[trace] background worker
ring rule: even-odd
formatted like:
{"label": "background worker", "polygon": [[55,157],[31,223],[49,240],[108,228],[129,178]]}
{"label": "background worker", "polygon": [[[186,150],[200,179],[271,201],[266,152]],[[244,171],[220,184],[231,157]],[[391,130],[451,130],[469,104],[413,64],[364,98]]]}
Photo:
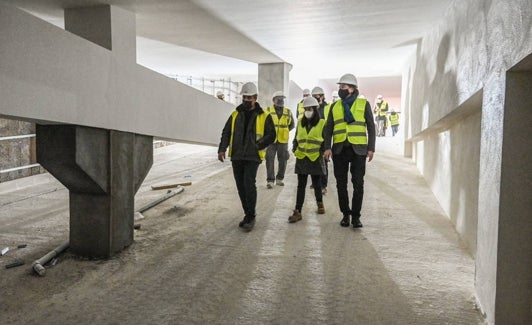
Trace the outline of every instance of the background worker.
{"label": "background worker", "polygon": [[[324,156],[325,160],[333,159],[334,174],[336,179],[339,205],[343,217],[340,223],[341,227],[348,227],[351,215],[353,228],[359,228],[363,226],[360,220],[364,189],[363,185],[366,165],[366,159],[372,161],[375,149],[375,127],[371,107],[367,100],[358,98],[358,83],[356,77],[352,74],[345,74],[338,80],[340,99],[332,106],[326,122],[324,134]],[[349,171],[351,175],[351,179],[353,186],[353,195],[350,209],[347,185]],[[331,149],[331,139],[333,144]]]}
{"label": "background worker", "polygon": [[[330,105],[325,101],[324,92],[321,87],[316,86],[312,89],[311,94],[317,101],[319,105],[318,109],[319,115],[320,113],[320,118],[326,121],[330,110]],[[321,176],[321,185],[322,193],[325,194],[327,193],[328,177],[328,161],[325,161],[325,170],[324,175]]]}
{"label": "background worker", "polygon": [[399,115],[392,107],[389,117],[390,122],[392,130],[392,136],[394,136],[397,134],[399,125]]}
{"label": "background worker", "polygon": [[[276,91],[272,97],[273,105],[269,107],[267,111],[271,115],[276,131],[276,137],[274,142],[267,148],[266,153],[267,185],[269,189],[273,188],[274,182],[279,186],[284,186],[284,176],[285,174],[287,161],[289,157],[288,149],[289,133],[294,127],[293,115],[290,109],[284,107],[284,103],[285,97],[282,91]],[[275,174],[275,158],[277,154],[278,166],[278,171],[276,176]]]}
{"label": "background worker", "polygon": [[245,215],[239,226],[248,232],[254,227],[256,216],[255,211],[257,198],[256,177],[258,168],[265,156],[265,148],[273,142],[276,136],[275,129],[271,116],[267,112],[262,109],[257,101],[257,88],[254,83],[248,82],[242,86],[241,94],[243,98],[243,102],[232,112],[223,129],[218,150],[218,158],[221,162],[225,161],[227,148],[229,148],[229,157],[231,157],[233,172],[239,196]]}
{"label": "background worker", "polygon": [[325,209],[323,204],[321,188],[321,177],[325,171],[325,167],[323,155],[323,132],[325,121],[319,115],[318,109],[319,105],[317,100],[313,97],[308,97],[303,100],[303,104],[305,111],[302,119],[298,120],[298,125],[295,137],[293,141],[293,151],[296,157],[295,172],[298,176],[298,182],[295,208],[292,215],[287,219],[291,224],[302,219],[302,209],[304,201],[308,175],[310,175],[314,189],[314,193],[318,207],[317,214],[325,214]]}
{"label": "background worker", "polygon": [[375,103],[374,112],[376,117],[375,117],[377,121],[377,136],[385,136],[385,124],[386,116],[388,112],[388,104],[387,102],[383,100],[383,96],[382,95],[378,95]]}
{"label": "background worker", "polygon": [[309,94],[311,94],[309,89],[305,88],[303,91],[302,97],[303,97],[299,103],[298,104],[297,110],[298,114],[298,120],[302,118],[303,116],[304,109],[303,104],[303,100],[308,97],[311,95]]}

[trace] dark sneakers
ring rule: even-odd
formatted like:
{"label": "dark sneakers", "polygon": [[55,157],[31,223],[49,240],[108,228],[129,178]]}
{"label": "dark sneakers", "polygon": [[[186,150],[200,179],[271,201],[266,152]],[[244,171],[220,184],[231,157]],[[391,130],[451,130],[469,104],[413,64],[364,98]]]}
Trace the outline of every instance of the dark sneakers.
{"label": "dark sneakers", "polygon": [[350,222],[350,215],[344,215],[342,221],[341,219],[340,225],[343,227],[348,227]]}
{"label": "dark sneakers", "polygon": [[239,223],[239,227],[243,228],[243,230],[248,232],[252,230],[255,224],[255,216],[247,216]]}
{"label": "dark sneakers", "polygon": [[352,222],[352,227],[355,228],[361,228],[363,227],[362,223],[361,223],[359,218],[357,218],[353,217]]}

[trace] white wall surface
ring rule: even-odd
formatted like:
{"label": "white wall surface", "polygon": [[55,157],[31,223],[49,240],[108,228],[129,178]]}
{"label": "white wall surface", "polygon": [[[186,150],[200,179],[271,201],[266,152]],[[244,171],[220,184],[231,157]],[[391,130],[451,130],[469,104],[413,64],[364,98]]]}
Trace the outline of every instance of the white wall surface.
{"label": "white wall surface", "polygon": [[[497,247],[501,177],[501,164],[505,84],[505,72],[532,51],[532,3],[528,0],[456,0],[445,15],[444,22],[419,41],[417,52],[405,74],[403,105],[407,114],[405,123],[407,128],[406,138],[424,142],[423,153],[417,152],[415,159],[426,155],[431,138],[428,133],[421,133],[435,125],[480,90],[483,90],[480,137],[478,220],[476,264],[476,283],[477,297],[490,323],[495,322]],[[444,150],[435,152],[434,160],[440,168],[450,170],[456,161],[447,155],[456,149],[449,146],[443,134],[440,144]],[[424,168],[422,172],[427,180],[434,180],[433,187],[437,189],[449,188],[440,176]],[[463,129],[457,143],[466,140],[468,132]],[[436,195],[444,204],[447,199],[437,190]],[[469,122],[457,123],[456,128],[464,128]],[[459,205],[458,210],[465,208]]]}

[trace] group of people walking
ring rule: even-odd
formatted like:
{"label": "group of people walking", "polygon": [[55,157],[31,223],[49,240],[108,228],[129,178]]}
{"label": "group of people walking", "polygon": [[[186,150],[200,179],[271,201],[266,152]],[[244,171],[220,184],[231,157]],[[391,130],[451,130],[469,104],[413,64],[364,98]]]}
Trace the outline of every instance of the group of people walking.
{"label": "group of people walking", "polygon": [[[325,100],[322,88],[316,87],[311,91],[304,91],[304,98],[298,105],[298,119],[294,122],[292,113],[284,104],[285,97],[281,91],[273,94],[273,105],[264,110],[257,101],[257,87],[252,83],[243,84],[241,94],[244,100],[233,112],[224,126],[218,151],[218,159],[223,162],[226,158],[226,150],[231,159],[236,186],[245,215],[238,225],[246,231],[253,229],[256,219],[256,204],[257,198],[256,177],[259,165],[265,158],[267,170],[267,188],[284,185],[284,176],[289,153],[288,146],[290,130],[297,128],[291,149],[296,158],[295,169],[298,179],[296,202],[293,212],[287,220],[292,223],[302,220],[302,211],[309,174],[317,205],[317,214],[325,214],[323,195],[327,192],[328,170],[328,162],[332,160],[337,185],[338,201],[341,213],[340,226],[345,227],[361,228],[362,224],[360,220],[363,194],[366,161],[372,161],[375,149],[375,126],[371,106],[366,99],[359,97],[357,78],[352,74],[346,74],[338,80],[338,100],[329,104]],[[347,188],[349,172],[353,187],[353,195],[350,201]],[[274,163],[276,155],[278,160],[278,173],[274,173]]]}

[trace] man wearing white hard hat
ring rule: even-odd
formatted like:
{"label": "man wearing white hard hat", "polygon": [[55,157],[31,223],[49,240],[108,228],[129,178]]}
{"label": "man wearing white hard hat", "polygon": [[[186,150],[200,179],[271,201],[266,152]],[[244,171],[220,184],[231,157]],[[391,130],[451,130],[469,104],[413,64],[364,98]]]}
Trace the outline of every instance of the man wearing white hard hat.
{"label": "man wearing white hard hat", "polygon": [[[285,97],[282,91],[276,91],[272,97],[273,105],[268,108],[268,112],[272,118],[276,129],[276,140],[270,145],[269,145],[266,151],[267,188],[269,189],[273,188],[274,182],[279,186],[284,186],[284,179],[287,161],[289,157],[288,150],[289,132],[295,127],[291,110],[285,107],[284,104]],[[276,155],[278,162],[278,170],[276,175],[275,173],[275,159]]]}
{"label": "man wearing white hard hat", "polygon": [[303,115],[304,109],[303,104],[303,100],[311,95],[310,89],[306,88],[304,90],[303,88],[302,97],[303,97],[299,103],[298,104],[297,110],[298,112],[298,119],[301,119]]}
{"label": "man wearing white hard hat", "polygon": [[[332,156],[335,177],[337,182],[337,190],[340,209],[343,215],[340,225],[347,228],[351,222],[353,228],[359,228],[363,226],[360,220],[364,188],[363,186],[366,164],[366,159],[372,161],[375,149],[375,128],[371,106],[366,99],[359,99],[358,83],[356,77],[352,74],[345,74],[338,81],[339,88],[338,93],[340,98],[331,108],[326,124],[324,134],[324,159],[329,160]],[[351,175],[351,179],[353,186],[353,195],[350,208],[349,196],[347,188],[349,171]],[[331,139],[333,143],[331,150]]]}
{"label": "man wearing white hard hat", "polygon": [[383,100],[383,96],[382,95],[378,95],[375,102],[374,111],[376,117],[377,123],[377,136],[382,137],[380,136],[385,136],[386,124],[387,115],[388,111],[388,104],[387,102]]}
{"label": "man wearing white hard hat", "polygon": [[229,149],[228,155],[231,159],[234,176],[239,196],[245,215],[239,226],[246,231],[251,231],[255,224],[256,216],[255,212],[257,199],[256,178],[258,168],[266,154],[265,149],[275,140],[276,134],[275,128],[271,117],[268,112],[262,109],[257,101],[257,88],[254,83],[248,82],[242,86],[241,94],[243,101],[232,113],[225,125],[222,133],[218,151],[218,159],[223,163],[226,157],[226,150]]}

